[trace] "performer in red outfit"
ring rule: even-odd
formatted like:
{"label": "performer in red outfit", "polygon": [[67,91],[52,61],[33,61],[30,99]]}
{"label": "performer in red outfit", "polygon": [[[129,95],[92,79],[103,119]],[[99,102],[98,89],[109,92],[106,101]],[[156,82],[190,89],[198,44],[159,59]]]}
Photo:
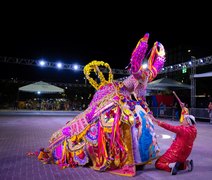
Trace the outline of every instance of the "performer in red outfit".
{"label": "performer in red outfit", "polygon": [[193,160],[187,160],[187,159],[190,154],[191,153],[194,141],[196,139],[197,133],[195,118],[194,116],[190,115],[185,115],[182,124],[178,126],[174,126],[160,121],[156,119],[151,115],[150,118],[160,126],[166,129],[175,133],[176,133],[176,137],[175,139],[168,150],[156,161],[155,166],[158,169],[164,170],[170,172],[171,172],[172,175],[176,175],[178,170],[183,170],[188,169],[188,171],[192,171],[193,169]]}

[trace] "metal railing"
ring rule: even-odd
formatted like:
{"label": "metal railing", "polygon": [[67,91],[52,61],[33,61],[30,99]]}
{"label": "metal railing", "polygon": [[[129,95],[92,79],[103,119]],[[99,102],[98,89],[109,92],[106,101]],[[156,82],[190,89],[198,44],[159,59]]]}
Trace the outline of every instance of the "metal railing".
{"label": "metal railing", "polygon": [[[150,110],[154,113],[152,114],[156,117],[163,118],[168,118],[174,120],[179,120],[181,111],[176,109],[177,108],[167,107],[166,107],[162,112],[160,107],[150,107]],[[189,110],[190,114],[194,115],[196,119],[200,120],[201,121],[209,121],[209,116],[208,109],[206,108],[189,108]]]}

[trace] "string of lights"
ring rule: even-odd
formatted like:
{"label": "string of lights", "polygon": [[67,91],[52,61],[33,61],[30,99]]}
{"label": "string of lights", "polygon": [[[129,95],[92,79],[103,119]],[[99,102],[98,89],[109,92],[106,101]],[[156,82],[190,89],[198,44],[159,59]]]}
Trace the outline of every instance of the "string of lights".
{"label": "string of lights", "polygon": [[[1,57],[0,55],[0,62],[5,63],[13,63],[22,65],[41,66],[49,68],[57,68],[61,69],[79,71],[83,71],[84,66],[77,64],[70,64],[59,62],[49,62],[45,60],[40,60],[26,59],[11,57]],[[210,64],[212,64],[212,56],[207,56],[207,57],[196,59],[195,57],[191,57],[191,60],[177,64],[164,67],[159,73],[160,74],[177,71],[181,70],[184,68],[189,68],[207,65]],[[130,74],[128,70],[122,69],[112,69],[113,74],[129,75]],[[103,69],[103,73],[105,73],[108,71]]]}
{"label": "string of lights", "polygon": [[212,56],[208,56],[203,58],[196,59],[193,55],[191,58],[192,59],[186,62],[181,63],[169,66],[162,68],[162,71],[159,73],[161,74],[169,72],[180,71],[178,70],[183,70],[183,68],[192,68],[200,66],[209,65],[207,64],[212,64]]}
{"label": "string of lights", "polygon": [[[196,59],[193,55],[189,61],[164,67],[159,74],[170,73],[170,72],[179,71],[181,70],[184,74],[188,68],[191,68],[191,106],[192,108],[196,106],[196,97],[195,99],[196,93],[196,81],[194,77],[193,79],[193,76],[196,72],[196,67],[212,64],[212,56],[209,56],[201,58]],[[77,64],[68,64],[60,62],[49,62],[43,59],[39,60],[27,59],[18,58],[10,57],[1,57],[0,55],[0,62],[3,63],[10,63],[24,65],[37,66],[49,68],[54,68],[68,70],[79,71],[83,71],[84,67],[84,66]],[[121,81],[125,79],[130,73],[128,70],[122,69],[112,69],[113,74],[119,74],[125,76],[116,80]],[[87,86],[87,83],[83,84],[78,84],[64,83],[59,85],[69,87],[78,87]],[[103,73],[108,73],[106,69],[101,69]],[[59,84],[57,83],[53,83],[57,85]]]}

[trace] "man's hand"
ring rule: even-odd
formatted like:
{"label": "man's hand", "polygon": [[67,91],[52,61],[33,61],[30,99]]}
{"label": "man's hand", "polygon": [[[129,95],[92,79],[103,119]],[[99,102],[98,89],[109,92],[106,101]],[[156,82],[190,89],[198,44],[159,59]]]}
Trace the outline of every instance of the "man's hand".
{"label": "man's hand", "polygon": [[153,122],[158,124],[160,121],[155,118],[152,114],[147,115],[149,116],[149,117]]}

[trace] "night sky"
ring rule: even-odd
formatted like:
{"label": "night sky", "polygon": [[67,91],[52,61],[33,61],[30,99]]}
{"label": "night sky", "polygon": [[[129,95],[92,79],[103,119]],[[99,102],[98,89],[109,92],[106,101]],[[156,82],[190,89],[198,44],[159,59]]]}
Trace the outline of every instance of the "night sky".
{"label": "night sky", "polygon": [[[167,52],[175,51],[180,47],[184,49],[191,49],[191,55],[199,58],[212,55],[212,29],[210,24],[211,20],[209,12],[204,9],[207,5],[199,5],[188,9],[184,6],[178,5],[176,10],[168,8],[153,8],[131,3],[131,6],[109,6],[97,4],[91,8],[83,8],[78,6],[76,10],[74,5],[65,8],[65,4],[56,8],[45,8],[41,6],[37,9],[32,9],[24,8],[2,12],[1,20],[2,20],[0,36],[1,47],[0,50],[0,56],[23,58],[36,60],[42,58],[54,62],[60,61],[69,64],[78,63],[83,66],[93,60],[102,60],[109,63],[111,68],[124,69],[129,62],[131,54],[136,45],[139,40],[146,32],[150,33],[149,46],[150,49],[155,41],[161,42],[164,46]],[[23,75],[19,78],[31,78],[35,79],[35,76],[41,76],[40,69],[32,70],[28,67],[28,76]],[[9,75],[10,76],[24,74],[24,67],[16,66],[11,71],[20,71]],[[1,70],[1,77],[5,76],[9,72],[5,68]],[[47,70],[52,72],[53,78],[59,75],[56,70]],[[149,9],[144,13],[143,8]]]}
{"label": "night sky", "polygon": [[[111,24],[111,29],[104,29],[104,27],[96,27],[90,28],[85,26],[83,29],[73,29],[70,27],[51,27],[53,26],[43,27],[45,26],[30,28],[18,28],[11,32],[9,31],[1,34],[1,40],[2,46],[0,50],[0,56],[34,59],[44,58],[50,61],[56,61],[60,60],[67,63],[74,63],[79,62],[82,66],[94,59],[99,60],[103,60],[109,62],[113,68],[124,68],[128,63],[132,52],[140,38],[147,32],[150,33],[149,44],[149,50],[155,41],[158,41],[162,43],[167,51],[176,49],[180,47],[186,49],[191,49],[192,55],[198,58],[212,55],[212,34],[198,27],[194,30],[174,31],[176,29],[151,29],[147,27],[137,26],[129,29],[125,29],[120,26],[113,29]],[[123,63],[116,63],[119,61]]]}

